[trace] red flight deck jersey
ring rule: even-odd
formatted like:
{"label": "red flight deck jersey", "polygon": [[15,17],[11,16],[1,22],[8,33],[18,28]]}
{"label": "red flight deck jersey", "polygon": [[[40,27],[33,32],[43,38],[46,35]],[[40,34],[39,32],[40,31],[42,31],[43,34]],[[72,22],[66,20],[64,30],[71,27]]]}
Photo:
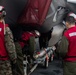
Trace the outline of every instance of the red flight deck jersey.
{"label": "red flight deck jersey", "polygon": [[8,54],[6,50],[5,43],[5,42],[4,39],[5,41],[4,36],[4,27],[3,23],[0,22],[0,60],[8,60]]}
{"label": "red flight deck jersey", "polygon": [[[24,40],[19,42],[22,48],[25,46],[23,45],[27,45],[27,42],[30,38],[31,37],[36,35],[31,32],[24,32],[22,35],[21,39]],[[24,41],[26,42],[23,42]]]}
{"label": "red flight deck jersey", "polygon": [[64,34],[64,35],[68,40],[69,44],[68,48],[68,52],[65,59],[63,60],[68,61],[72,61],[70,62],[75,61],[76,61],[76,26],[74,27],[72,27],[67,30]]}

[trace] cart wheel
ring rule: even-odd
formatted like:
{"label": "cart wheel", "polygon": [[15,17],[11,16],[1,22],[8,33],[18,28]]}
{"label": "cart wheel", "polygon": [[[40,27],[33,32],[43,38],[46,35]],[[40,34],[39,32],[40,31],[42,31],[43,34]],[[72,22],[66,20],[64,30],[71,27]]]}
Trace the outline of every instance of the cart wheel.
{"label": "cart wheel", "polygon": [[47,68],[49,63],[47,58],[45,58],[45,68]]}

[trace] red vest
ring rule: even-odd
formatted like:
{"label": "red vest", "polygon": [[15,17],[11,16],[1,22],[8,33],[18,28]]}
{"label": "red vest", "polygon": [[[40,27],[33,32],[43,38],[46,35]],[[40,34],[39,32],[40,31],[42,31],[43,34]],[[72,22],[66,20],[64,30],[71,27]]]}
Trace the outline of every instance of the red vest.
{"label": "red vest", "polygon": [[8,54],[5,47],[5,42],[4,39],[5,41],[4,36],[4,27],[3,23],[0,22],[0,60],[8,60]]}
{"label": "red vest", "polygon": [[64,35],[68,40],[69,43],[67,57],[66,55],[65,61],[76,61],[76,26],[74,27],[72,27],[67,30],[64,34]]}
{"label": "red vest", "polygon": [[[19,42],[22,48],[25,46],[23,45],[27,45],[27,41],[29,40],[31,36],[35,36],[35,34],[31,32],[24,32],[22,35],[21,39],[24,40]],[[24,41],[26,42],[23,42]]]}

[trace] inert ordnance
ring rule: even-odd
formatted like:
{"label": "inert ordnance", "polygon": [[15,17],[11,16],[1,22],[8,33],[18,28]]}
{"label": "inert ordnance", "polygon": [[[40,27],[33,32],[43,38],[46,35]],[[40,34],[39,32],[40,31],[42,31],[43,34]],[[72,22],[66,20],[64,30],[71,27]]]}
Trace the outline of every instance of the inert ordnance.
{"label": "inert ordnance", "polygon": [[53,54],[53,53],[56,48],[54,46],[52,47],[48,47],[43,49],[39,52],[36,53],[36,55],[35,53],[33,57],[36,59],[44,56],[49,53],[52,54]]}

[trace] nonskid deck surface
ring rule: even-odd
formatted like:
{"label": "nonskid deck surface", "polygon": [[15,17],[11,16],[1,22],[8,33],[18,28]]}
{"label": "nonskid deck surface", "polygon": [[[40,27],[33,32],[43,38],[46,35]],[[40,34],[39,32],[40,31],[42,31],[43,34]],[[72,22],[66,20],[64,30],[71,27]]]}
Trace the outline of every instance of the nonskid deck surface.
{"label": "nonskid deck surface", "polygon": [[62,64],[61,60],[59,60],[55,59],[55,60],[50,63],[49,62],[49,67],[46,69],[41,66],[38,66],[37,69],[30,75],[63,75]]}

